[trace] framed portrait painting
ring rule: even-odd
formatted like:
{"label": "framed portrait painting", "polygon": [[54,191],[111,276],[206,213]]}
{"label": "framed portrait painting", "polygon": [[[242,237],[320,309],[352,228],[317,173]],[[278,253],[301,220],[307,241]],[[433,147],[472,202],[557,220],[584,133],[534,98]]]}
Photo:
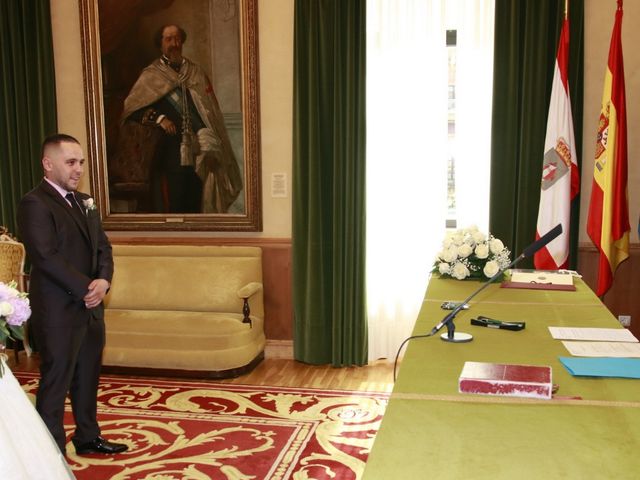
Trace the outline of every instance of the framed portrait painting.
{"label": "framed portrait painting", "polygon": [[80,9],[88,146],[92,192],[99,206],[107,230],[159,230],[262,231],[261,202],[257,0],[80,0]]}

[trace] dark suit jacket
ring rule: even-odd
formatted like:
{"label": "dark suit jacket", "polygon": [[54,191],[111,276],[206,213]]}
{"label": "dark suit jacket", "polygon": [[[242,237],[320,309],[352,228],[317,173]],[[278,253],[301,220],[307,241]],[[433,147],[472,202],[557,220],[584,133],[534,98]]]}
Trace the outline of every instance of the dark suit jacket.
{"label": "dark suit jacket", "polygon": [[[18,207],[18,222],[20,233],[32,266],[29,287],[32,316],[30,321],[36,330],[40,327],[71,327],[79,322],[86,321],[91,313],[98,318],[103,318],[103,304],[89,311],[82,300],[92,279],[101,278],[111,282],[113,271],[113,261],[111,247],[102,227],[100,218],[97,210],[88,211],[86,217],[71,208],[63,197],[44,179],[41,184],[24,196]],[[76,197],[80,205],[90,196],[76,191]]]}

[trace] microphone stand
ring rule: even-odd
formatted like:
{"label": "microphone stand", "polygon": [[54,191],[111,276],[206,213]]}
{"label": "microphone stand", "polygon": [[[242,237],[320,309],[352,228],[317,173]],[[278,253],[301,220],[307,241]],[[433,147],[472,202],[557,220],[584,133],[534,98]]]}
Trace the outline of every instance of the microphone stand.
{"label": "microphone stand", "polygon": [[405,344],[413,339],[424,338],[435,335],[443,326],[447,325],[447,333],[440,336],[442,340],[455,343],[468,342],[472,340],[473,336],[465,333],[455,332],[455,326],[453,320],[459,311],[474,297],[482,291],[503,273],[514,266],[523,259],[531,257],[539,250],[548,244],[562,233],[562,224],[558,224],[552,229],[523,250],[523,252],[506,267],[500,270],[456,307],[439,323],[427,334],[412,335],[403,341],[397,351],[394,363],[393,377],[395,383],[397,365],[400,353]]}
{"label": "microphone stand", "polygon": [[464,307],[468,302],[486,288],[507,270],[511,268],[527,256],[523,253],[515,259],[506,267],[500,270],[489,279],[478,289],[468,296],[464,301],[460,303],[437,325],[432,330],[429,336],[435,335],[443,326],[447,326],[447,333],[443,333],[440,338],[444,341],[456,343],[462,343],[472,341],[473,337],[471,334],[459,332],[455,332],[455,325],[453,321],[456,316]]}
{"label": "microphone stand", "polygon": [[455,343],[468,342],[474,339],[472,335],[464,333],[456,333],[453,320],[459,311],[474,297],[482,291],[507,270],[513,267],[523,259],[533,256],[539,250],[548,244],[562,233],[562,225],[558,224],[543,236],[530,245],[525,248],[521,254],[506,267],[501,269],[466,299],[458,305],[439,323],[435,326],[427,336],[435,335],[445,324],[447,328],[447,333],[440,336],[442,340]]}

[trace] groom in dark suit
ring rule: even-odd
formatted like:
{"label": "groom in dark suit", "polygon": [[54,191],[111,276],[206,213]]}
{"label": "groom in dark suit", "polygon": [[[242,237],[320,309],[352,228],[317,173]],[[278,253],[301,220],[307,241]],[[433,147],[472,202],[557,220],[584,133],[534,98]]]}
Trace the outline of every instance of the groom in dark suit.
{"label": "groom in dark suit", "polygon": [[98,212],[89,196],[76,190],[84,170],[84,159],[82,149],[77,140],[69,135],[57,134],[44,140],[42,150],[42,163],[45,178],[38,186],[24,196],[18,207],[18,222],[20,233],[32,265],[29,290],[32,313],[30,325],[40,356],[40,380],[36,401],[36,407],[61,451],[65,454],[66,442],[63,421],[65,398],[69,392],[76,427],[72,440],[77,454],[100,453],[111,454],[126,451],[127,445],[109,442],[101,437],[96,417],[97,405],[97,392],[105,334],[103,299],[110,286],[113,270],[111,246],[103,230]]}

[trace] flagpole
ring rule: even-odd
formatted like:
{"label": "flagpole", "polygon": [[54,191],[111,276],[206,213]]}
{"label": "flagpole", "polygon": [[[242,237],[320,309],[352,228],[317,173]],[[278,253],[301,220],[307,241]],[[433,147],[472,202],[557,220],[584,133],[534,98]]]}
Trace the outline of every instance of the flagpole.
{"label": "flagpole", "polygon": [[569,0],[565,0],[564,17],[565,20],[568,19],[568,12],[569,4]]}

